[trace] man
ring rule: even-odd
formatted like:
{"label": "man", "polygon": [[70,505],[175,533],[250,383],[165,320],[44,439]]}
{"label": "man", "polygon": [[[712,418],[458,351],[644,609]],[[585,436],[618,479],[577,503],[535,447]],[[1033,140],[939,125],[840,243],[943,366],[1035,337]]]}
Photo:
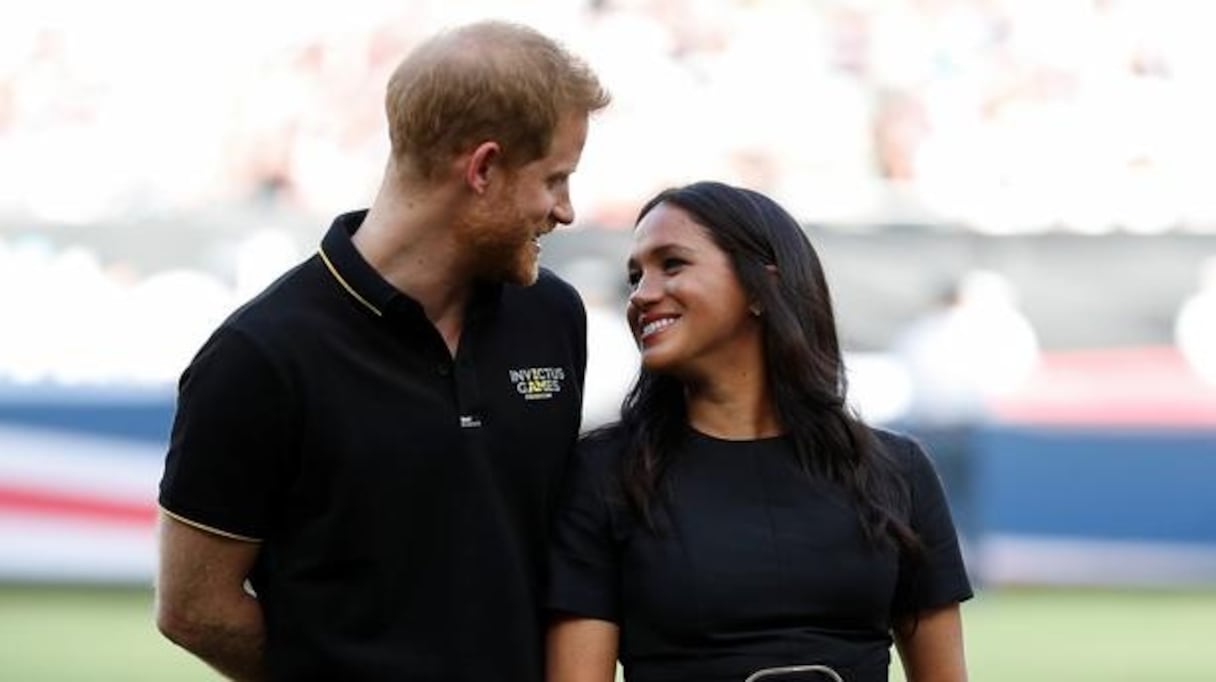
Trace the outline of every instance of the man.
{"label": "man", "polygon": [[296,267],[221,325],[185,371],[160,494],[162,513],[157,619],[161,632],[231,678],[242,679],[541,680],[540,592],[548,513],[565,459],[577,435],[585,356],[585,314],[574,289],[538,267],[539,237],[573,218],[567,184],[579,161],[590,116],[610,99],[587,66],[532,29],[490,21],[433,37],[408,56],[391,77],[386,100],[393,153],[371,210],[337,217],[315,257]]}

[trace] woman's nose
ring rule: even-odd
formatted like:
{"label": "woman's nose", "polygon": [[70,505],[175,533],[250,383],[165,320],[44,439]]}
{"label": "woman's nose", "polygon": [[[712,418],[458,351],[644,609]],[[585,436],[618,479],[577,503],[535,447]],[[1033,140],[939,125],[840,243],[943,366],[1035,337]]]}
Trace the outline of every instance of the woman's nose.
{"label": "woman's nose", "polygon": [[635,284],[629,298],[630,305],[640,310],[643,310],[661,297],[661,287],[658,285],[657,278],[642,275]]}

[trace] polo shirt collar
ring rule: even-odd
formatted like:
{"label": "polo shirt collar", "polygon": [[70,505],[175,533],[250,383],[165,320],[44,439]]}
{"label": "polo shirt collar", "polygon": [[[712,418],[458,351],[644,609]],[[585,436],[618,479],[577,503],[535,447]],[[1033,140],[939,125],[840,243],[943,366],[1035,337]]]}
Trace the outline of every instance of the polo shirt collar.
{"label": "polo shirt collar", "polygon": [[[329,272],[347,292],[351,296],[367,310],[380,318],[399,310],[422,315],[421,305],[397,289],[380,275],[363,257],[354,246],[352,236],[359,228],[368,214],[367,209],[338,215],[322,241],[319,254]],[[480,315],[492,309],[501,296],[503,284],[484,282],[476,286],[470,305],[470,312]]]}
{"label": "polo shirt collar", "polygon": [[374,314],[382,317],[392,304],[393,299],[401,293],[376,272],[356,249],[351,238],[367,216],[367,210],[344,213],[336,218],[322,241],[319,253],[325,265],[333,276],[352,297]]}

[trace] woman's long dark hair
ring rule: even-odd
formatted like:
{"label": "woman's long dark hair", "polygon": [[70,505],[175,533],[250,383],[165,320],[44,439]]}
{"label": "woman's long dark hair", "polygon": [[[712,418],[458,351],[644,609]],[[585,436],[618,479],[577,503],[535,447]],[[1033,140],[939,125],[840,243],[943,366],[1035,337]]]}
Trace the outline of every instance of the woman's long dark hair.
{"label": "woman's long dark hair", "polygon": [[[841,484],[856,502],[864,535],[875,545],[886,544],[915,555],[920,551],[920,541],[904,519],[910,502],[908,488],[870,430],[848,408],[845,400],[847,384],[828,287],[818,255],[798,223],[776,202],[757,192],[714,182],[701,182],[661,192],[642,207],[637,222],[662,203],[685,209],[730,259],[743,290],[760,308],[767,379],[780,423],[792,440],[803,472]],[[653,527],[652,507],[660,495],[663,476],[688,433],[684,387],[677,378],[644,370],[624,401],[619,428],[627,441],[622,484],[631,507]]]}

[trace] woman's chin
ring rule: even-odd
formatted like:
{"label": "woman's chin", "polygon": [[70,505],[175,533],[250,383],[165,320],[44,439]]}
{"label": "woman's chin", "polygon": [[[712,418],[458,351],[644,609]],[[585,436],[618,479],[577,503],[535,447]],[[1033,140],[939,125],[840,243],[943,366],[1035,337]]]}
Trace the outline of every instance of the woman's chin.
{"label": "woman's chin", "polygon": [[671,353],[666,353],[658,349],[643,349],[641,356],[641,365],[645,370],[656,373],[678,375],[680,363],[678,358],[672,357]]}

